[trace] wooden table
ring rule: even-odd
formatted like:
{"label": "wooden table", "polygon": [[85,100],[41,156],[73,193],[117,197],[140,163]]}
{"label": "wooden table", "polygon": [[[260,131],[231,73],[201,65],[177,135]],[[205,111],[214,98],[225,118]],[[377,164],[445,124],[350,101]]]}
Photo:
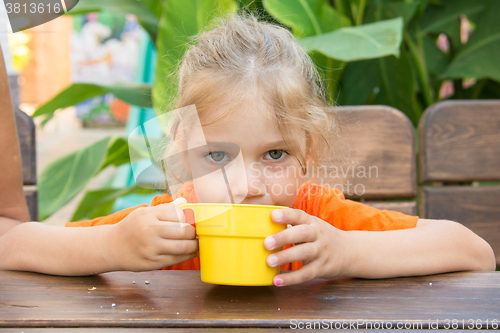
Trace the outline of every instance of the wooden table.
{"label": "wooden table", "polygon": [[106,332],[141,331],[145,328],[179,328],[197,332],[201,327],[216,332],[224,328],[242,329],[245,333],[250,328],[262,328],[266,331],[277,331],[281,328],[297,328],[309,325],[326,325],[330,328],[342,326],[349,328],[404,328],[396,325],[418,328],[445,328],[453,324],[452,320],[458,320],[458,328],[495,328],[500,326],[500,272],[468,272],[419,277],[377,280],[349,279],[330,281],[318,279],[298,286],[284,287],[250,287],[220,286],[202,283],[198,271],[158,271],[139,273],[117,272],[85,277],[68,277],[52,276],[33,273],[0,271],[0,328],[10,328],[4,332],[28,332],[36,328],[47,328],[35,331],[63,332],[70,328],[79,332],[89,328],[100,328]]}

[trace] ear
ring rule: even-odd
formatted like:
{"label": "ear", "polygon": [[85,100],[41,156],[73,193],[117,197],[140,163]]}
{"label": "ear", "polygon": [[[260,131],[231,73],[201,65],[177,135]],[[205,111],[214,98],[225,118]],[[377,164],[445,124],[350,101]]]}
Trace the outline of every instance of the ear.
{"label": "ear", "polygon": [[304,164],[301,169],[301,173],[303,177],[304,176],[308,174],[308,171],[312,168],[310,167],[314,167],[314,159],[312,155],[312,150],[308,148],[305,155]]}
{"label": "ear", "polygon": [[302,165],[300,172],[302,176],[303,176],[307,175],[307,173],[311,165],[310,166],[310,162],[308,158],[306,157],[305,163],[306,164]]}

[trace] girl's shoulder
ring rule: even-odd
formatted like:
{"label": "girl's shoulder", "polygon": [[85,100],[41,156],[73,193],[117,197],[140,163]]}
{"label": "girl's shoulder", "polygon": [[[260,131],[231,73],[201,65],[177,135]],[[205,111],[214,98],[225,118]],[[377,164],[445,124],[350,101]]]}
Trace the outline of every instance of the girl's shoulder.
{"label": "girl's shoulder", "polygon": [[186,199],[188,203],[199,203],[195,192],[193,183],[187,183],[174,194],[170,195],[166,193],[154,197],[151,203],[151,206],[154,206],[162,204],[169,203],[173,201],[178,197],[182,197]]}
{"label": "girl's shoulder", "polygon": [[307,211],[309,207],[314,206],[318,206],[328,202],[337,201],[344,201],[345,197],[343,193],[338,189],[320,185],[312,181],[308,181],[303,184],[299,190],[296,200],[292,208],[301,209]]}
{"label": "girl's shoulder", "polygon": [[345,196],[340,190],[336,188],[332,188],[328,186],[320,185],[312,181],[308,181],[303,184],[299,190],[298,198],[301,197],[306,197],[310,199],[321,198],[325,199],[326,198],[330,198],[338,200],[345,200]]}

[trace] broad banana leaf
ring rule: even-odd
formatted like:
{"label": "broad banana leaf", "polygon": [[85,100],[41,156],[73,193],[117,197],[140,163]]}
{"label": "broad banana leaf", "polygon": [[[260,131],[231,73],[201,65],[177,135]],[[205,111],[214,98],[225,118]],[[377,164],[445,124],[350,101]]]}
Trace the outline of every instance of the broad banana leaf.
{"label": "broad banana leaf", "polygon": [[122,138],[116,137],[108,137],[85,148],[65,156],[49,164],[43,171],[40,178],[38,186],[39,194],[39,212],[40,220],[44,220],[62,207],[77,195],[100,170],[107,165],[113,164],[117,165],[125,163],[129,160],[129,149],[116,149],[116,147],[127,145],[127,141]]}
{"label": "broad banana leaf", "polygon": [[302,37],[318,35],[343,27],[351,25],[351,20],[337,11],[325,0],[264,0],[263,3],[267,11],[282,23],[292,28],[295,36]]}
{"label": "broad banana leaf", "polygon": [[348,62],[358,60],[379,58],[389,55],[399,56],[399,51],[402,39],[403,29],[403,18],[396,18],[354,27],[345,27],[323,34],[301,39],[300,42],[307,51],[318,51],[332,58]]}
{"label": "broad banana leaf", "polygon": [[500,1],[492,1],[490,5],[487,7],[467,43],[462,46],[441,77],[447,79],[473,78],[478,79],[487,78],[500,81],[500,68],[498,65],[498,59],[500,59],[500,23],[498,22],[500,15]]}
{"label": "broad banana leaf", "polygon": [[75,105],[90,98],[108,93],[112,93],[118,98],[130,104],[142,107],[152,107],[151,90],[151,85],[145,84],[138,84],[126,83],[111,85],[102,85],[86,83],[76,83],[71,85],[36,110],[32,116],[37,117],[42,115],[46,116],[44,123],[53,116],[55,111]]}
{"label": "broad banana leaf", "polygon": [[86,193],[72,217],[70,221],[78,221],[86,219],[91,219],[102,216],[108,215],[111,211],[116,200],[121,197],[134,193],[143,193],[146,191],[151,192],[137,186],[116,189],[112,188],[95,190],[86,192]]}
{"label": "broad banana leaf", "polygon": [[153,99],[156,112],[160,114],[170,110],[164,109],[169,106],[177,91],[177,83],[174,75],[178,64],[187,49],[191,39],[205,29],[208,23],[214,19],[228,14],[229,13],[237,13],[238,7],[234,0],[169,0],[163,2],[163,13],[160,23],[157,42],[157,53],[158,53],[155,82],[153,88]]}

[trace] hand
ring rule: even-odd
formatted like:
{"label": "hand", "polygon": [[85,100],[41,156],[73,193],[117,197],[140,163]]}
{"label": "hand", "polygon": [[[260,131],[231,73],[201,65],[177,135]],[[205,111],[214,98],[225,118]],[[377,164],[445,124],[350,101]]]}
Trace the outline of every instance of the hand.
{"label": "hand", "polygon": [[110,260],[118,266],[118,270],[141,271],[158,269],[197,257],[198,243],[194,227],[185,222],[185,215],[177,206],[187,202],[184,198],[179,198],[171,203],[150,207],[138,208],[121,221],[115,225],[110,237]]}
{"label": "hand", "polygon": [[265,249],[272,250],[291,243],[296,245],[268,256],[267,261],[268,266],[274,267],[293,262],[303,261],[304,266],[298,270],[289,273],[276,275],[273,280],[276,286],[294,285],[317,278],[337,278],[345,276],[345,268],[349,261],[347,257],[348,252],[347,248],[348,244],[346,232],[340,230],[320,219],[310,215],[301,210],[288,208],[274,210],[271,215],[273,222],[281,224],[291,224],[292,228],[286,229],[268,237],[264,240]]}

